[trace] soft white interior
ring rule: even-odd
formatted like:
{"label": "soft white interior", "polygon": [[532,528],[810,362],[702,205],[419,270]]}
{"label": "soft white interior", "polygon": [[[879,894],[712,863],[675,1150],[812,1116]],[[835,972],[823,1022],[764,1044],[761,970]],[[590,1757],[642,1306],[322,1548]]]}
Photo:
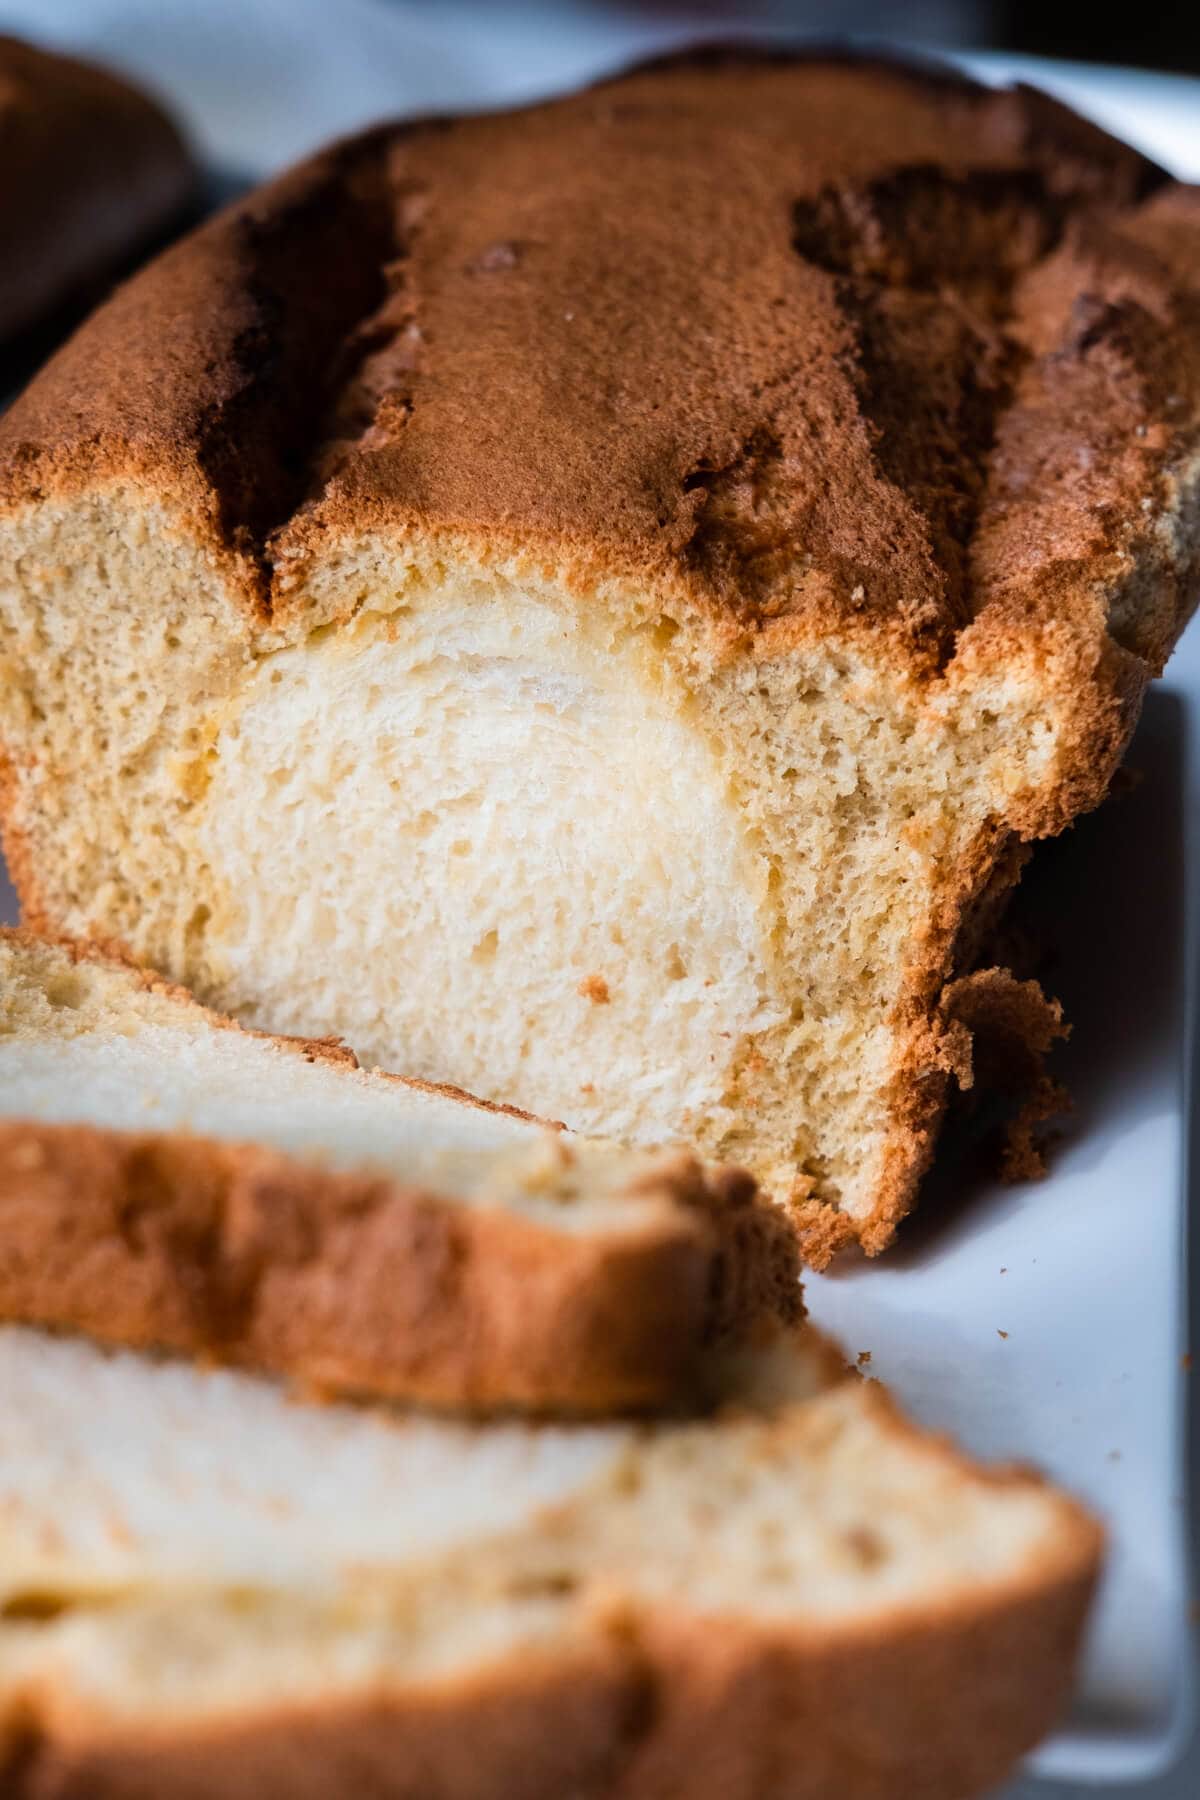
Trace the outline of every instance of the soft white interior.
{"label": "soft white interior", "polygon": [[800,1342],[791,1349],[790,1403],[712,1423],[664,1423],[657,1426],[471,1425],[333,1406],[303,1407],[254,1377],[163,1364],[11,1327],[0,1329],[0,1591],[13,1611],[25,1595],[94,1604],[105,1596],[285,1595],[367,1614],[418,1603],[423,1585],[453,1590],[462,1602],[559,1586],[565,1595],[598,1583],[705,1611],[836,1618],[988,1584],[1010,1575],[1064,1531],[1061,1502],[1032,1482],[993,1483],[892,1422],[853,1379],[824,1387],[823,1362]]}
{"label": "soft white interior", "polygon": [[[309,1027],[330,1020],[370,1060],[507,1098],[572,1126],[642,1145],[687,1140],[710,1154],[747,1163],[779,1198],[824,1196],[866,1217],[894,1123],[891,1081],[909,1048],[893,1016],[914,961],[930,952],[938,898],[960,881],[976,837],[1015,785],[1046,766],[1053,740],[1029,716],[1020,670],[994,706],[938,703],[893,667],[817,644],[725,659],[704,639],[657,620],[643,599],[596,594],[567,604],[551,586],[437,571],[376,611],[263,657],[233,701],[213,711],[192,816],[208,911],[188,971],[206,992],[257,1024]],[[354,585],[382,607],[388,549],[371,541],[313,591],[315,617]]]}
{"label": "soft white interior", "polygon": [[228,1140],[255,1140],[344,1167],[371,1161],[406,1166],[442,1151],[495,1152],[541,1138],[543,1130],[512,1115],[489,1111],[402,1084],[357,1079],[348,1072],[271,1049],[249,1036],[181,1033],[178,1028],[146,1025],[132,1037],[100,1030],[63,1039],[0,1038],[0,1117],[33,1117],[56,1122],[86,1122],[129,1130],[181,1129]]}
{"label": "soft white interior", "polygon": [[10,938],[0,941],[0,1116],[137,1131],[183,1130],[224,1140],[257,1142],[334,1168],[378,1167],[463,1201],[512,1206],[568,1232],[624,1228],[653,1214],[652,1202],[622,1196],[636,1168],[633,1155],[572,1140],[569,1148],[543,1126],[448,1095],[302,1054],[301,1049],[225,1028],[189,1002],[142,990],[135,978],[115,967],[73,962],[64,951],[27,949]]}
{"label": "soft white interior", "polygon": [[143,1589],[297,1590],[313,1598],[369,1584],[374,1574],[397,1575],[525,1525],[543,1507],[570,1497],[620,1453],[621,1428],[542,1432],[500,1423],[488,1429],[412,1417],[401,1423],[368,1411],[292,1403],[276,1387],[222,1372],[200,1373],[182,1363],[154,1364],[9,1327],[0,1329],[0,1593],[101,1594]]}
{"label": "soft white interior", "polygon": [[297,1031],[329,1009],[331,984],[339,982],[344,1033],[366,1060],[435,1079],[449,1067],[476,1072],[489,1096],[520,1096],[521,1104],[640,1145],[687,1136],[689,1122],[721,1108],[731,1046],[781,1017],[769,984],[771,921],[767,867],[744,837],[734,799],[702,737],[653,685],[634,652],[597,655],[563,632],[554,613],[527,603],[491,611],[471,592],[445,596],[435,618],[402,619],[383,633],[372,620],[266,659],[218,731],[196,844],[219,882],[205,934],[224,995],[250,1019]]}

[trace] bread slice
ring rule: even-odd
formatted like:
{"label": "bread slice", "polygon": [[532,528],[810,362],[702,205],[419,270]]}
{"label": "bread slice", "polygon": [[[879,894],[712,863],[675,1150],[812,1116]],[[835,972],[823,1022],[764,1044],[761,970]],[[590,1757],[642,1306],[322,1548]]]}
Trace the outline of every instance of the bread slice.
{"label": "bread slice", "polygon": [[160,107],[139,89],[95,67],[0,34],[0,139],[4,145],[0,178],[0,346],[76,298],[101,279],[166,228],[192,198],[198,175],[177,129]]}
{"label": "bread slice", "polygon": [[797,1255],[786,1222],[737,1170],[707,1170],[686,1155],[649,1156],[576,1141],[514,1110],[485,1106],[458,1092],[362,1071],[338,1046],[250,1034],[137,969],[19,933],[0,933],[0,1318],[87,1332],[104,1342],[162,1349],[269,1370],[324,1390],[369,1392],[443,1406],[596,1412],[694,1403],[708,1346],[800,1313]]}
{"label": "bread slice", "polygon": [[1099,1531],[1074,1504],[1024,1473],[988,1473],[903,1421],[879,1388],[846,1374],[811,1332],[745,1360],[735,1374],[736,1405],[711,1422],[589,1426],[478,1425],[292,1404],[251,1377],[159,1364],[9,1327],[0,1335],[0,1742],[10,1745],[9,1794],[24,1800],[275,1799],[370,1793],[377,1800],[563,1800],[567,1794],[634,1800],[961,1800],[990,1786],[1054,1722],[1064,1702],[1099,1553]]}
{"label": "bread slice", "polygon": [[718,55],[650,67],[569,99],[513,115],[381,129],[318,158],[237,206],[148,269],[57,358],[0,427],[0,734],[7,748],[6,844],[30,921],[111,940],[260,1028],[340,1034],[368,1061],[457,1084],[633,1146],[683,1142],[749,1168],[795,1211],[814,1263],[851,1240],[879,1251],[914,1198],[952,1078],[972,1082],[971,1035],[993,1002],[1043,1036],[1053,1024],[1037,993],[976,965],[984,929],[1035,840],[1102,798],[1142,701],[1194,602],[1200,561],[1200,205],[1195,194],[1044,96],[872,61]]}

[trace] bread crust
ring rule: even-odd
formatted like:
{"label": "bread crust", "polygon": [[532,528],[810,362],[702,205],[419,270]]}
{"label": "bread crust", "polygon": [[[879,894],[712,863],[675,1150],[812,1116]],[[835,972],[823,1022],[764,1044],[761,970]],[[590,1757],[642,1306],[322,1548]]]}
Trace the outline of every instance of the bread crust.
{"label": "bread crust", "polygon": [[[242,585],[251,613],[284,612],[298,566],[343,534],[387,522],[406,532],[452,531],[595,578],[620,573],[723,619],[734,638],[766,628],[879,633],[920,669],[944,661],[968,621],[1023,635],[1069,611],[1075,574],[1047,540],[1079,541],[1096,575],[1126,552],[1132,507],[1197,446],[1200,361],[1177,309],[1197,280],[1196,201],[1146,160],[1031,89],[990,90],[930,69],[836,55],[773,57],[734,51],[655,64],[566,99],[511,115],[378,128],[316,157],[237,204],[144,271],[53,362],[0,428],[6,504],[95,482],[145,481],[180,504]],[[996,382],[996,418],[957,447],[965,469],[1012,414],[993,496],[985,479],[963,531],[949,518],[955,481],[885,448],[890,422],[876,413],[910,382],[934,382],[948,348],[916,301],[943,274],[962,287],[975,314],[1011,332],[1021,371]],[[921,369],[873,368],[859,308],[880,283],[912,301]],[[1105,546],[1094,542],[1095,501],[1065,480],[1082,446],[1121,438],[1125,453],[1107,478],[1121,526]],[[795,491],[766,544],[750,542],[738,482]],[[620,389],[599,409],[566,377],[581,365],[614,370]],[[625,259],[606,263],[594,239],[601,219],[619,225]],[[812,498],[812,432],[818,425],[828,508]],[[701,165],[724,172],[689,204],[683,174]],[[1093,298],[1085,329],[1071,319],[1067,280]],[[1011,505],[1015,485],[1038,470],[1049,493]],[[536,390],[513,375],[513,356],[546,375]],[[511,195],[546,229],[524,239]],[[1046,542],[1030,543],[1025,509],[1046,517]],[[1157,328],[1130,332],[1131,308],[1157,319]],[[315,292],[313,267],[339,271]],[[483,166],[506,179],[467,182]],[[822,579],[795,580],[804,560]]]}
{"label": "bread crust", "polygon": [[141,90],[96,67],[0,35],[0,125],[4,146],[4,197],[0,212],[0,340],[11,339],[106,275],[180,214],[197,187],[197,174],[181,136],[165,112]]}
{"label": "bread crust", "polygon": [[513,1668],[408,1705],[396,1701],[251,1719],[220,1729],[70,1741],[29,1731],[7,1793],[20,1800],[310,1800],[358,1788],[384,1800],[562,1800],[563,1794],[609,1800],[893,1800],[899,1792],[933,1800],[964,1800],[991,1790],[1061,1717],[1091,1584],[1082,1574],[1047,1592],[1024,1595],[973,1614],[820,1647],[722,1619],[651,1620],[645,1637],[598,1639],[592,1655],[549,1670]]}
{"label": "bread crust", "polygon": [[990,1791],[1055,1724],[1064,1710],[1092,1580],[1082,1569],[1042,1588],[986,1603],[970,1614],[896,1623],[872,1636],[816,1647],[790,1641],[786,1631],[757,1633],[664,1621],[649,1633],[650,1664],[656,1671],[656,1727],[639,1746],[616,1793],[624,1800],[821,1800],[893,1800],[899,1794],[954,1800]]}
{"label": "bread crust", "polygon": [[644,1693],[638,1671],[618,1642],[597,1636],[547,1659],[533,1657],[409,1699],[385,1695],[342,1707],[317,1708],[209,1729],[126,1735],[90,1731],[88,1720],[38,1719],[36,1701],[16,1740],[7,1771],[0,1739],[0,1772],[11,1800],[227,1800],[328,1800],[335,1795],[359,1793],[395,1800],[548,1800],[601,1793],[637,1720]]}
{"label": "bread crust", "polygon": [[371,1395],[475,1412],[509,1409],[589,1415],[680,1406],[703,1398],[703,1352],[722,1334],[742,1338],[764,1319],[796,1316],[801,1304],[795,1255],[784,1219],[753,1196],[753,1183],[731,1170],[710,1175],[687,1157],[661,1166],[639,1187],[647,1218],[612,1231],[575,1235],[527,1221],[497,1207],[466,1205],[385,1177],[320,1169],[265,1149],[166,1134],[137,1134],[19,1121],[0,1125],[0,1318],[85,1333],[103,1343],[172,1352],[282,1375],[313,1393]]}
{"label": "bread crust", "polygon": [[[385,1800],[478,1800],[503,1792],[532,1800],[560,1800],[564,1792],[612,1800],[890,1800],[899,1794],[954,1800],[989,1791],[1059,1718],[1067,1697],[1102,1545],[1100,1530],[1082,1510],[1062,1500],[1059,1531],[1020,1577],[963,1601],[884,1611],[869,1622],[809,1629],[605,1595],[550,1661],[523,1651],[488,1669],[355,1705],[308,1706],[193,1726],[168,1724],[120,1729],[72,1710],[71,1695],[29,1693],[24,1699],[24,1736],[12,1751],[16,1800],[142,1800],[167,1792],[179,1800],[322,1799],[354,1782]],[[872,1383],[868,1395],[892,1431],[919,1436]],[[948,1444],[940,1451],[950,1469],[970,1468]],[[1031,1478],[1016,1471],[992,1476],[996,1483]]]}
{"label": "bread crust", "polygon": [[938,1134],[953,1094],[999,1085],[1019,1104],[1015,1132],[1025,1147],[1024,1161],[1006,1160],[1007,1174],[1032,1177],[1044,1172],[1035,1155],[1029,1128],[1063,1108],[1066,1096],[1045,1071],[1054,1043],[1070,1034],[1059,1002],[1045,995],[1036,980],[1017,981],[1008,969],[980,966],[979,958],[986,931],[1001,916],[1030,851],[1015,834],[989,831],[983,835],[941,896],[927,936],[925,955],[915,962],[891,1022],[900,1047],[888,1100],[895,1121],[876,1188],[877,1201],[868,1221],[855,1220],[819,1198],[799,1203],[792,1211],[806,1266],[822,1272],[840,1251],[856,1243],[871,1257],[888,1248],[901,1221],[914,1207],[920,1185],[932,1162]]}

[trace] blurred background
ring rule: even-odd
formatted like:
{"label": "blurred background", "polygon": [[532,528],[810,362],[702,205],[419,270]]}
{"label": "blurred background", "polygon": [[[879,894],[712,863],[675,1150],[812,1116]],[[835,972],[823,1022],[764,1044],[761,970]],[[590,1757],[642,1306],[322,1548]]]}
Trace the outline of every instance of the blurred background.
{"label": "blurred background", "polygon": [[[112,62],[160,90],[176,105],[206,158],[233,173],[260,174],[371,118],[402,112],[515,102],[576,81],[642,53],[700,34],[857,36],[968,52],[995,51],[1053,56],[1068,65],[1107,63],[1184,74],[1200,70],[1200,5],[1107,7],[1048,0],[1029,6],[1010,0],[847,0],[841,5],[802,0],[475,0],[0,0],[0,26]],[[1175,100],[1158,93],[1155,106],[1195,111],[1190,82],[1180,82]],[[1121,89],[1111,123],[1121,129]]]}

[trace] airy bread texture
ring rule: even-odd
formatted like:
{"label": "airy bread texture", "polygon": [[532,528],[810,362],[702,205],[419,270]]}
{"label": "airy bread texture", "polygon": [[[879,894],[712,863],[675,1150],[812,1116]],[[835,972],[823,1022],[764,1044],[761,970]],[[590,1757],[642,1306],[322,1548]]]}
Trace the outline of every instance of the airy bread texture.
{"label": "airy bread texture", "polygon": [[1096,1527],[1073,1504],[1027,1475],[984,1472],[901,1420],[880,1390],[849,1375],[809,1332],[729,1370],[738,1406],[710,1423],[588,1426],[470,1425],[289,1404],[250,1377],[152,1363],[7,1327],[0,1335],[0,1767],[16,1800],[292,1799],[367,1792],[381,1800],[562,1800],[567,1794],[619,1800],[963,1800],[996,1782],[1060,1712],[1101,1547]]}
{"label": "airy bread texture", "polygon": [[872,62],[717,55],[651,67],[565,101],[515,115],[380,130],[331,152],[234,208],[143,274],[52,364],[0,427],[0,641],[7,847],[27,916],[42,926],[110,938],[256,1026],[341,1034],[366,1060],[466,1087],[635,1146],[680,1142],[747,1166],[795,1215],[814,1264],[846,1242],[885,1247],[927,1164],[951,1079],[972,1083],[972,1034],[994,1006],[1044,1040],[1055,1024],[1039,995],[977,965],[982,937],[1033,838],[1058,830],[1106,792],[1141,702],[1194,602],[1200,558],[1200,202],[1139,157],[1040,96]]}
{"label": "airy bread texture", "polygon": [[486,1106],[458,1092],[359,1071],[349,1053],[327,1044],[252,1035],[136,969],[18,933],[0,933],[0,1318],[86,1332],[106,1343],[159,1348],[280,1373],[311,1388],[379,1394],[463,1409],[516,1408],[584,1413],[679,1406],[703,1398],[706,1351],[801,1312],[796,1252],[786,1223],[738,1170],[707,1170],[690,1157],[629,1152],[572,1139],[512,1110]]}
{"label": "airy bread texture", "polygon": [[0,345],[79,295],[115,269],[180,214],[198,184],[196,170],[173,122],[145,93],[103,70],[0,35],[0,308]]}

